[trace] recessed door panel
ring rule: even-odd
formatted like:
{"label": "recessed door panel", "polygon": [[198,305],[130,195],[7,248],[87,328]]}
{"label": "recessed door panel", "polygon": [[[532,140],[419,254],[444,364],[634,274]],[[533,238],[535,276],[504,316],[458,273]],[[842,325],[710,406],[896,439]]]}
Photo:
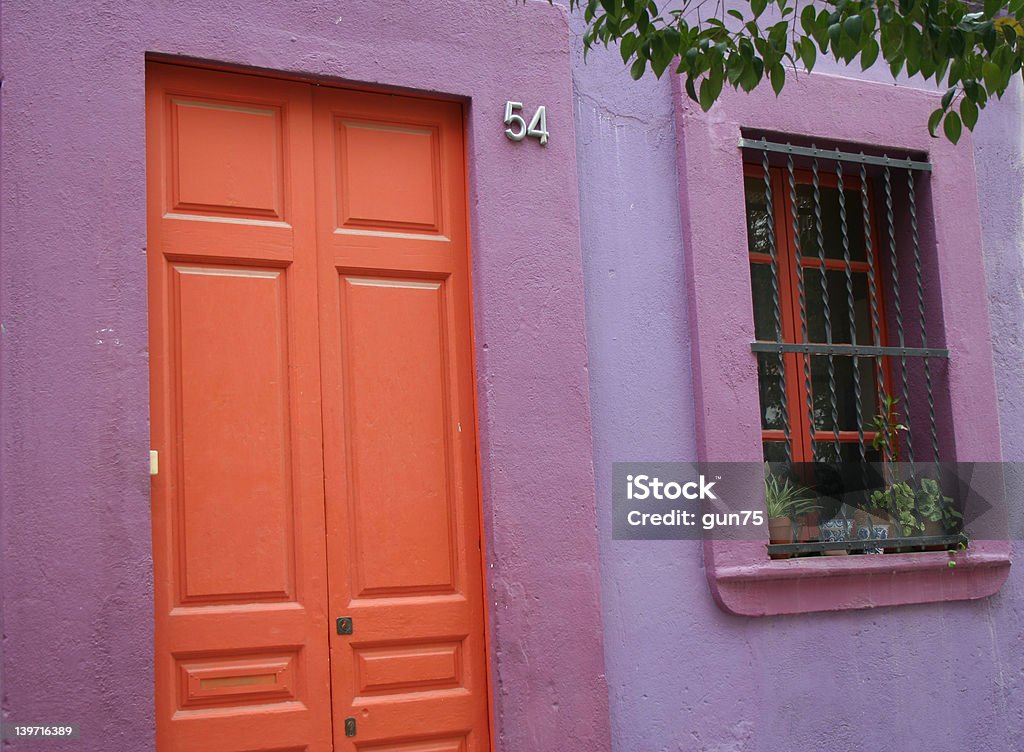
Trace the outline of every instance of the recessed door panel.
{"label": "recessed door panel", "polygon": [[288,396],[289,388],[285,270],[174,264],[171,268],[175,384],[179,396],[177,420],[180,489],[174,513],[177,517],[175,547],[181,549],[180,602],[194,604],[290,599],[294,592],[294,536]]}
{"label": "recessed door panel", "polygon": [[342,276],[340,289],[344,393],[351,422],[359,429],[352,434],[349,450],[353,546],[351,563],[358,596],[454,592],[456,559],[452,547],[453,501],[452,461],[447,430],[449,426],[443,281]]}

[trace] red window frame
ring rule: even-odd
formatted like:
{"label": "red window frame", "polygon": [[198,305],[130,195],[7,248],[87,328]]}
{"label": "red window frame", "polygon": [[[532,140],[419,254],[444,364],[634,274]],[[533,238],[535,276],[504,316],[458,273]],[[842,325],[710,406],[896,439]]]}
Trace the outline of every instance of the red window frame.
{"label": "red window frame", "polygon": [[[787,169],[782,166],[769,166],[769,178],[772,192],[773,226],[778,272],[781,342],[800,345],[804,341],[801,328],[799,283],[797,275],[796,244]],[[815,430],[812,441],[810,420],[807,412],[808,392],[804,379],[805,361],[813,356],[797,353],[784,353],[786,411],[790,437],[790,458],[795,463],[814,461],[813,443],[832,444],[835,440],[835,432],[830,430]],[[880,245],[875,200],[868,178],[868,205],[874,264],[864,261],[850,260],[851,272],[873,274],[875,283],[874,290],[879,320],[879,346],[889,346],[882,267],[886,266],[884,249]],[[888,357],[875,358],[876,406],[880,406],[881,393],[878,384],[893,384]],[[762,443],[786,441],[783,429],[761,429]],[[764,165],[744,162],[744,177],[764,180]],[[820,257],[801,254],[799,267],[801,272],[806,269],[821,269]],[[813,175],[809,169],[793,169],[796,185],[812,185]],[[819,172],[820,188],[838,188],[838,177],[835,173]],[[771,265],[771,254],[748,251],[750,264]],[[857,175],[843,175],[844,190],[861,190],[861,178]],[[858,431],[839,430],[839,441],[843,444],[859,443]],[[845,272],[846,263],[843,259],[825,258],[826,270]],[[876,434],[865,426],[864,439],[869,447]],[[868,306],[872,305],[872,288],[868,286]],[[859,211],[850,222],[863,222]],[[874,415],[864,415],[866,425]]]}

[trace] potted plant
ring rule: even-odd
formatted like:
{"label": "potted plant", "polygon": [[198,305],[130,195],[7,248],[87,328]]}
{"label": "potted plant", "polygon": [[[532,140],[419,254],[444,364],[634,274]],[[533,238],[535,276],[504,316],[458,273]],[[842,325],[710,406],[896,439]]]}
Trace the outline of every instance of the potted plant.
{"label": "potted plant", "polygon": [[915,513],[916,494],[908,483],[901,481],[889,485],[885,488],[874,491],[870,496],[871,503],[870,512],[875,519],[871,522],[877,537],[883,537],[877,534],[879,526],[888,526],[885,537],[888,537],[888,532],[894,529],[897,537],[910,537],[924,530],[924,525]]}
{"label": "potted plant", "polygon": [[[923,535],[928,536],[950,535],[956,533],[962,525],[962,515],[956,508],[951,497],[943,495],[937,481],[930,478],[923,478],[916,494],[918,511],[923,520]],[[947,547],[941,545],[924,546],[925,550],[943,550]]]}
{"label": "potted plant", "polygon": [[[813,493],[805,487],[795,483],[788,477],[780,478],[772,472],[766,463],[765,490],[770,544],[785,544],[794,542],[794,520],[799,517],[803,517],[818,509]],[[792,554],[771,554],[771,559],[783,559],[790,558]]]}
{"label": "potted plant", "polygon": [[[868,510],[859,510],[855,522],[858,537],[864,539],[873,538],[886,539],[894,526],[898,537],[913,536],[913,530],[921,528],[921,523],[914,513],[915,505],[915,493],[908,483],[896,480],[894,467],[895,452],[900,432],[909,430],[907,426],[899,421],[897,411],[898,400],[889,394],[882,398],[882,411],[872,419],[872,427],[875,433],[871,446],[882,452],[885,487],[870,494]],[[868,548],[864,553],[883,553],[883,547]]]}

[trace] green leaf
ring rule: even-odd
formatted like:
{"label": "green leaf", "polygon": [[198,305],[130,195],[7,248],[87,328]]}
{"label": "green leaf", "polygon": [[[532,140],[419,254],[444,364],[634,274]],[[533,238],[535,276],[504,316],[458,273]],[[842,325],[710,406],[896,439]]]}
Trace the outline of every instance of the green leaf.
{"label": "green leaf", "polygon": [[1003,77],[1002,71],[998,65],[992,60],[985,60],[982,65],[982,69],[983,79],[986,87],[990,93],[996,93],[999,91],[1001,82]]}
{"label": "green leaf", "polygon": [[[837,22],[828,26],[828,39],[834,50],[838,45],[842,29],[842,27]],[[822,48],[824,52],[826,48]]]}
{"label": "green leaf", "polygon": [[772,88],[777,96],[780,94],[785,82],[785,72],[783,64],[777,64],[771,67],[769,75]]}
{"label": "green leaf", "polygon": [[620,42],[620,52],[622,57],[623,63],[626,63],[632,55],[637,45],[637,37],[632,33],[624,35]]}
{"label": "green leaf", "polygon": [[746,65],[740,77],[739,82],[740,86],[744,91],[749,92],[753,90],[759,82],[760,77],[752,62],[750,65]]}
{"label": "green leaf", "polygon": [[936,108],[931,114],[928,121],[928,129],[931,136],[936,137],[936,131],[941,121],[945,111],[943,108]]}
{"label": "green leaf", "polygon": [[861,64],[862,70],[867,70],[876,62],[879,52],[879,46],[874,38],[869,38],[865,43],[861,52]]}
{"label": "green leaf", "polygon": [[956,87],[949,87],[943,95],[941,100],[941,104],[944,110],[950,107],[952,100],[955,95],[956,91]]}
{"label": "green leaf", "polygon": [[812,71],[816,61],[816,48],[813,42],[810,38],[805,37],[800,42],[798,49],[799,56],[803,61],[807,71]]}
{"label": "green leaf", "polygon": [[710,80],[706,78],[701,82],[699,97],[699,103],[703,111],[707,112],[714,103],[715,99],[711,85]]}
{"label": "green leaf", "polygon": [[687,76],[685,83],[686,92],[690,98],[694,101],[699,103],[699,98],[694,88],[693,77]]}
{"label": "green leaf", "polygon": [[843,29],[850,38],[856,43],[860,43],[860,37],[863,26],[863,18],[858,15],[852,15],[847,18],[843,24]]}
{"label": "green leaf", "polygon": [[639,80],[644,74],[646,67],[646,61],[643,57],[639,57],[632,65],[630,71],[631,77],[635,80]]}
{"label": "green leaf", "polygon": [[768,4],[768,0],[750,0],[750,4],[753,12],[756,18],[760,17],[765,10]]}
{"label": "green leaf", "polygon": [[812,34],[815,26],[816,15],[814,5],[810,3],[806,5],[801,13],[801,25],[803,29],[808,35]]}
{"label": "green leaf", "polygon": [[962,130],[962,124],[959,116],[954,110],[947,113],[943,124],[944,132],[947,138],[954,144],[958,142],[960,138]]}
{"label": "green leaf", "polygon": [[969,130],[973,130],[978,118],[979,112],[977,104],[969,97],[964,97],[961,102],[960,109],[960,115],[964,125],[966,125]]}

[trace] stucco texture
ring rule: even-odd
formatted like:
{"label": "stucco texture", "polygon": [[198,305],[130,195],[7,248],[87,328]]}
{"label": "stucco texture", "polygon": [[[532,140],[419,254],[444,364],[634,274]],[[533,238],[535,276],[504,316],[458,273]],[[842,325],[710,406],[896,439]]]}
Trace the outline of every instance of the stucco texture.
{"label": "stucco texture", "polygon": [[[153,53],[455,96],[467,101],[476,343],[496,748],[500,750],[604,750],[610,743],[600,615],[568,31],[564,10],[544,3],[464,2],[149,2],[3,3],[2,215],[2,459],[4,594],[3,710],[7,721],[81,723],[81,740],[48,743],[47,749],[146,751],[153,748],[152,616],[148,462],[144,98],[146,54]],[[548,106],[549,147],[506,140],[502,120],[506,99]]]}
{"label": "stucco texture", "polygon": [[[671,80],[632,82],[616,51],[592,50],[584,65],[577,35],[575,82],[595,466],[597,483],[607,670],[611,697],[613,748],[625,752],[767,752],[827,749],[833,752],[890,749],[950,752],[968,749],[1019,750],[1024,729],[1024,577],[1015,564],[998,594],[982,600],[757,618],[730,616],[716,606],[709,591],[699,542],[617,542],[611,539],[612,462],[620,461],[686,461],[698,458],[691,369],[693,350],[685,270],[688,247],[683,243],[680,193],[676,171],[676,115]],[[974,139],[1003,458],[1018,463],[1024,453],[1022,333],[1022,176],[1020,87],[984,113]],[[707,171],[703,184],[689,186],[688,191],[712,191],[724,177]],[[1019,474],[1010,476],[1009,500],[1016,503],[1024,490]],[[836,75],[861,75],[826,65],[821,68]],[[923,122],[899,122],[897,128],[926,128]],[[720,116],[714,107],[705,117],[714,123]],[[724,310],[736,303],[723,297]]]}

